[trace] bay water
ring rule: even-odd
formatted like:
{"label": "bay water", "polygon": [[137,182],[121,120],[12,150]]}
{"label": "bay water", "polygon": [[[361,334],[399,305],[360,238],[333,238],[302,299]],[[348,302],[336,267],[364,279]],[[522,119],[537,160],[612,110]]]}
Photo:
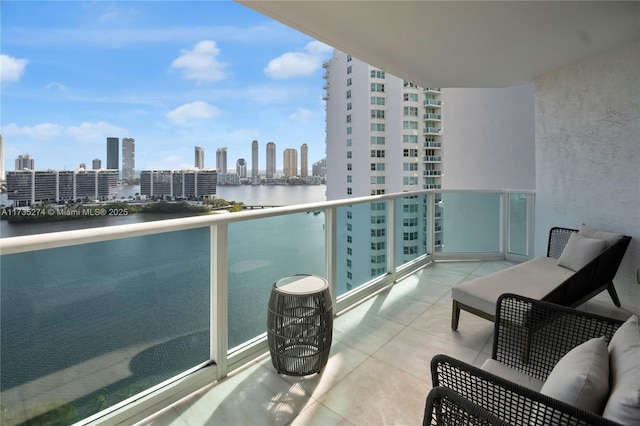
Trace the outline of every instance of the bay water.
{"label": "bay water", "polygon": [[[209,360],[210,288],[210,237],[208,227],[190,230],[4,256],[0,258],[0,320],[1,333],[0,388],[3,404],[8,413],[19,409],[42,411],[42,407],[70,407],[78,420],[199,364]],[[325,270],[324,213],[314,212],[235,223],[229,226],[228,273],[228,295],[229,347],[240,345],[265,332],[267,302],[273,283],[284,276],[300,273],[323,275]],[[325,201],[325,186],[226,186],[218,188],[218,197],[251,205],[289,205]],[[13,236],[162,219],[158,216],[135,214],[127,217],[109,217],[36,224],[11,224],[2,220],[2,238]],[[122,187],[122,196],[134,195],[138,187]],[[19,423],[25,418],[13,421],[11,415],[3,417],[3,424]]]}

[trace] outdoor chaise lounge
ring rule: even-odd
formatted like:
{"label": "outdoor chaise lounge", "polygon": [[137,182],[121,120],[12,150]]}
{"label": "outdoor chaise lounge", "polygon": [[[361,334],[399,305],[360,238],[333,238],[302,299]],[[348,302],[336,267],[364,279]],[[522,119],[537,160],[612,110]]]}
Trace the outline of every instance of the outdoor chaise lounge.
{"label": "outdoor chaise lounge", "polygon": [[495,323],[492,355],[480,368],[445,355],[437,355],[430,361],[433,387],[427,398],[422,425],[525,425],[529,426],[570,425],[640,425],[640,326],[637,315],[632,315],[625,321],[605,317],[558,305],[511,294],[499,297]]}
{"label": "outdoor chaise lounge", "polygon": [[569,307],[576,307],[603,291],[607,290],[616,306],[621,306],[612,280],[616,273],[632,237],[598,230],[583,224],[579,230],[557,227],[551,229],[549,235],[547,257],[541,256],[500,271],[460,284],[452,288],[452,329],[457,331],[461,309],[494,322],[497,298],[504,293],[512,293]]}

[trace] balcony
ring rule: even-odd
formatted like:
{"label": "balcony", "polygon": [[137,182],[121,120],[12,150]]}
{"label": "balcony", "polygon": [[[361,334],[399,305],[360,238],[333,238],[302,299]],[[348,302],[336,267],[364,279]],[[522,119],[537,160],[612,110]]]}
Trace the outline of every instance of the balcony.
{"label": "balcony", "polygon": [[[492,324],[469,320],[460,333],[449,332],[449,288],[469,276],[486,273],[531,256],[533,194],[526,192],[420,191],[312,204],[1,239],[2,317],[3,425],[58,416],[82,423],[110,423],[138,421],[154,414],[196,423],[238,415],[263,416],[278,424],[337,415],[360,424],[352,415],[378,415],[367,404],[388,407],[378,401],[398,396],[407,402],[394,406],[399,419],[417,416],[429,386],[428,361],[435,352],[448,352],[473,362],[487,358]],[[329,365],[321,375],[302,378],[278,376],[270,366],[265,335],[266,308],[271,284],[281,277],[296,273],[312,273],[330,278],[336,318],[333,351]],[[348,287],[342,278],[347,222],[369,223],[373,207],[379,216],[382,202],[386,216],[386,274],[374,277],[360,273]],[[419,253],[403,255],[403,218],[423,217],[427,232],[419,242]],[[343,406],[344,396],[367,388],[366,410],[354,404]],[[352,236],[353,247],[370,247],[369,230]],[[353,264],[366,272],[371,266],[354,257]],[[189,400],[162,411],[190,394]],[[468,260],[461,263],[438,262],[442,260]]]}
{"label": "balcony", "polygon": [[438,163],[442,161],[442,156],[423,156],[423,162],[428,163]]}
{"label": "balcony", "polygon": [[431,127],[427,127],[423,128],[423,134],[439,134],[443,131],[442,130],[441,128]]}
{"label": "balcony", "polygon": [[439,121],[442,119],[442,115],[441,114],[427,113],[423,115],[423,119],[426,120],[430,120]]}
{"label": "balcony", "polygon": [[423,101],[423,105],[426,106],[440,106],[442,105],[442,101],[434,99],[426,99]]}

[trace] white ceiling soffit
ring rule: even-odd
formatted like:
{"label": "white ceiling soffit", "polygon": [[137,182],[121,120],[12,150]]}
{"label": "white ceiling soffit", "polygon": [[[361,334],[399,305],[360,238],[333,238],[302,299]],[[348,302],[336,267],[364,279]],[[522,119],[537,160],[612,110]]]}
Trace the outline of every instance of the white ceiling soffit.
{"label": "white ceiling soffit", "polygon": [[590,1],[322,1],[314,0],[278,1],[235,0],[241,4],[390,73],[425,87],[503,87],[531,82],[540,75],[640,39],[640,2]]}

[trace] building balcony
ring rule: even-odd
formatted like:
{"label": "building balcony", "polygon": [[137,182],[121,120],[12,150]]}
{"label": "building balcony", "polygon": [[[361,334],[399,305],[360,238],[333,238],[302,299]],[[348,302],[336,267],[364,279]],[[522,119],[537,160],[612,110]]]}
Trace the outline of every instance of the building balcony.
{"label": "building balcony", "polygon": [[428,141],[423,143],[423,147],[426,148],[442,148],[442,144],[443,143],[439,142]]}
{"label": "building balcony", "polygon": [[430,163],[438,163],[442,162],[442,156],[423,156],[423,162]]}
{"label": "building balcony", "polygon": [[442,171],[440,170],[424,170],[423,175],[424,176],[440,176],[442,175]]}
{"label": "building balcony", "polygon": [[434,99],[426,99],[423,101],[423,105],[426,106],[435,106],[437,107],[442,106],[442,101]]}
{"label": "building balcony", "polygon": [[[472,276],[485,274],[533,256],[533,192],[418,191],[319,203],[1,239],[2,317],[3,425],[56,418],[64,423],[97,424],[132,424],[202,423],[237,424],[339,423],[372,424],[386,418],[406,424],[419,423],[430,383],[428,362],[433,354],[445,352],[479,364],[490,355],[492,324],[476,318],[462,324],[460,332],[450,332],[450,287]],[[333,345],[329,364],[320,374],[303,378],[278,375],[271,365],[266,342],[266,309],[272,284],[280,278],[297,272],[325,276],[330,282],[335,316]],[[341,236],[347,218],[354,223],[369,223],[374,202],[376,213],[386,212],[386,274],[354,276],[351,287],[345,286]],[[418,242],[419,252],[402,256],[404,218],[424,217],[425,233]],[[352,246],[370,247],[369,231],[362,233],[352,232]],[[360,262],[354,257],[350,270],[370,270],[370,252]],[[362,393],[361,403],[343,404],[355,393]]]}
{"label": "building balcony", "polygon": [[431,127],[427,127],[423,128],[423,134],[439,134],[443,131],[442,130],[441,128]]}
{"label": "building balcony", "polygon": [[423,119],[429,121],[441,121],[442,117],[442,115],[441,114],[427,113],[423,115]]}

